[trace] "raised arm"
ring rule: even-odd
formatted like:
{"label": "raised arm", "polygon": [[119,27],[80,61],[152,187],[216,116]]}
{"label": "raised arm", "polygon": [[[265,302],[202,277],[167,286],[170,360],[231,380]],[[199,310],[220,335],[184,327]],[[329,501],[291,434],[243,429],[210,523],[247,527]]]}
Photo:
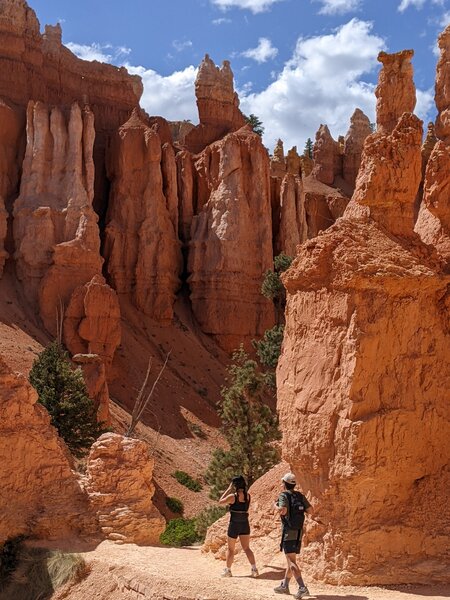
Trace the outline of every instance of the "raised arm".
{"label": "raised arm", "polygon": [[228,487],[223,493],[218,502],[222,505],[225,505],[234,503],[234,493],[231,493],[233,489],[233,486],[231,482]]}

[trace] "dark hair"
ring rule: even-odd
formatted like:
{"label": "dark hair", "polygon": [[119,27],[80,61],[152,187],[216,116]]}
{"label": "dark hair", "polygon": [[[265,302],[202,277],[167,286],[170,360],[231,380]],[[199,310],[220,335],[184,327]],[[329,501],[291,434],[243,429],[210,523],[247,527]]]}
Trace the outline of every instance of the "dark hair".
{"label": "dark hair", "polygon": [[232,479],[232,483],[236,490],[242,490],[246,491],[247,487],[247,485],[246,481],[242,475],[238,476],[237,476]]}
{"label": "dark hair", "polygon": [[296,485],[295,483],[290,483],[283,481],[285,488],[285,489],[290,490],[294,490]]}

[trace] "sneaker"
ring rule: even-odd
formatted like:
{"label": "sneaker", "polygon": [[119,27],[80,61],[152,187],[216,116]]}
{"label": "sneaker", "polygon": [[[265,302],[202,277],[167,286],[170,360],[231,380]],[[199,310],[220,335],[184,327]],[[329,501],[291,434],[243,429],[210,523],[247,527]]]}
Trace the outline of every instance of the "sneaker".
{"label": "sneaker", "polygon": [[232,573],[230,569],[228,568],[224,568],[224,569],[221,576],[224,577],[232,577]]}
{"label": "sneaker", "polygon": [[298,600],[299,600],[305,596],[309,596],[310,594],[308,588],[305,586],[300,586],[296,594],[295,595],[295,599]]}
{"label": "sneaker", "polygon": [[274,588],[274,592],[280,594],[285,594],[290,595],[290,592],[288,587],[286,587],[282,584],[280,584],[280,585]]}
{"label": "sneaker", "polygon": [[256,567],[252,567],[251,572],[251,577],[256,578],[259,576],[259,573],[257,568]]}

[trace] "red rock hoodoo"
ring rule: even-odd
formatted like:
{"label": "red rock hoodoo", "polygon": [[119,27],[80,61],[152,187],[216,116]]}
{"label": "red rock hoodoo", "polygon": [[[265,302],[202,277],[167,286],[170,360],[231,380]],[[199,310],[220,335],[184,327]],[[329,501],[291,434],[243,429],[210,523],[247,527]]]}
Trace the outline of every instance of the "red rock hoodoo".
{"label": "red rock hoodoo", "polygon": [[[283,277],[288,292],[285,337],[277,374],[280,421],[284,436],[283,453],[316,506],[324,525],[311,530],[303,558],[318,579],[340,584],[448,581],[444,559],[449,521],[444,509],[449,481],[447,459],[450,439],[448,401],[450,374],[448,366],[450,278],[432,247],[422,244],[413,231],[413,207],[421,179],[421,122],[411,114],[389,110],[379,102],[377,120],[381,130],[366,139],[355,192],[344,216],[322,234],[301,246],[291,269]],[[413,105],[408,61],[405,78],[398,76],[396,86],[388,88],[394,98],[408,98],[410,109]],[[378,90],[382,90],[392,64],[402,71],[398,56],[409,60],[411,53],[384,57]],[[392,130],[390,123],[394,115],[399,117]]]}

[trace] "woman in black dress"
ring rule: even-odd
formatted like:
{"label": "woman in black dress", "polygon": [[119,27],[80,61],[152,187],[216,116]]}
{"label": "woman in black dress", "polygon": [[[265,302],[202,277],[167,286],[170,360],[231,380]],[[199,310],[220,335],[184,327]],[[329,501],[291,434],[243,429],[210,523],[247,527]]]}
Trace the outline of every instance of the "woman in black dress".
{"label": "woman in black dress", "polygon": [[228,530],[228,541],[226,565],[222,576],[227,577],[232,577],[231,568],[235,551],[236,541],[239,536],[239,538],[243,549],[251,566],[251,577],[257,577],[258,575],[254,554],[250,548],[250,527],[248,513],[251,498],[247,491],[247,487],[245,479],[241,476],[234,478],[227,489],[219,499],[219,503],[223,505],[229,505],[230,519]]}

